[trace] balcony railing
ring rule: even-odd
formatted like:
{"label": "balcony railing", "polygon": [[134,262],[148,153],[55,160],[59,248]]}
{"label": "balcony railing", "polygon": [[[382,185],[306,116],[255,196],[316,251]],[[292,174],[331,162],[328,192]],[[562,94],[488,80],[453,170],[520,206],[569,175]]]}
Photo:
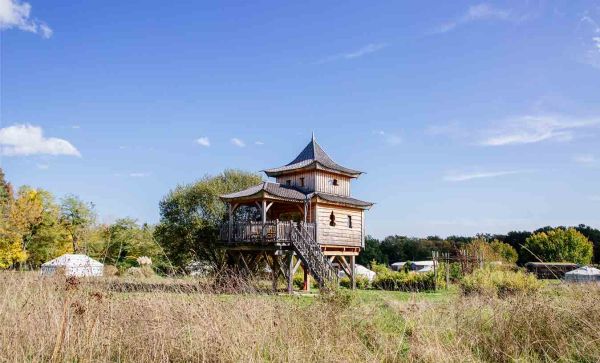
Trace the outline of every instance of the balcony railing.
{"label": "balcony railing", "polygon": [[220,240],[224,242],[245,242],[268,243],[276,243],[280,242],[287,243],[291,242],[291,236],[293,225],[304,225],[308,231],[316,241],[315,224],[313,223],[271,220],[264,223],[260,222],[233,222],[231,225],[227,222],[222,225],[220,229]]}

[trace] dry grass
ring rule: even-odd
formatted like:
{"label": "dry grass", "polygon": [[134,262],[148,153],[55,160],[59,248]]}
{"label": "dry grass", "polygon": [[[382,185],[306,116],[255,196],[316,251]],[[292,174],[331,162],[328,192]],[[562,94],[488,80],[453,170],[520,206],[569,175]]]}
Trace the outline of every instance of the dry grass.
{"label": "dry grass", "polygon": [[531,297],[516,296],[505,299],[457,296],[432,302],[424,299],[422,294],[406,294],[408,301],[401,301],[398,294],[362,293],[357,296],[342,294],[319,298],[283,297],[252,292],[233,295],[214,294],[204,283],[199,291],[143,292],[109,292],[103,284],[90,284],[58,277],[44,278],[32,273],[1,272],[0,280],[4,292],[0,296],[0,361],[138,362],[159,361],[163,362],[312,361],[492,361],[535,360],[600,361],[600,336],[596,327],[600,326],[600,288],[567,288]]}

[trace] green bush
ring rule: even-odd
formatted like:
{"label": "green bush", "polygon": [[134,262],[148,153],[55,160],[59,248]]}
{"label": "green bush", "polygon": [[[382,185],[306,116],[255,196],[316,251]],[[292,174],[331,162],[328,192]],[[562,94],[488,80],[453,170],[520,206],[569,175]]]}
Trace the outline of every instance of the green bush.
{"label": "green bush", "polygon": [[466,276],[461,280],[460,285],[461,290],[465,295],[474,294],[503,297],[520,293],[529,294],[539,291],[543,284],[534,275],[520,271],[514,271],[497,269],[493,269],[489,268],[477,269],[471,274]]}
{"label": "green bush", "polygon": [[405,272],[401,271],[397,272],[389,270],[387,272],[383,272],[378,274],[372,283],[374,288],[385,290],[406,291],[424,291],[433,290],[435,286],[434,275],[433,273],[427,273]]}
{"label": "green bush", "polygon": [[[357,276],[356,279],[356,288],[359,289],[369,289],[371,285],[371,284],[368,278],[363,276]],[[348,288],[351,288],[351,282],[349,277],[344,277],[340,279],[340,286]]]}

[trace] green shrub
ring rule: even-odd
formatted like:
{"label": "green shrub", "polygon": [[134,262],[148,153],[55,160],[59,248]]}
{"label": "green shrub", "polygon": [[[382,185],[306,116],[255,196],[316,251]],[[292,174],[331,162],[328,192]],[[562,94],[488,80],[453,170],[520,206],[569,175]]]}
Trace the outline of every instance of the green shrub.
{"label": "green shrub", "polygon": [[378,274],[372,283],[373,288],[385,290],[406,291],[424,291],[433,290],[435,286],[434,275],[433,273],[427,273],[405,272],[401,271],[397,272],[389,270],[386,272],[382,272]]}
{"label": "green shrub", "polygon": [[544,285],[534,275],[520,271],[512,271],[508,270],[494,269],[487,267],[488,268],[478,269],[471,274],[464,277],[460,283],[461,290],[465,295],[474,294],[503,297],[520,293],[529,294],[537,292]]}
{"label": "green shrub", "polygon": [[[363,276],[357,276],[356,279],[356,288],[359,289],[369,289],[371,285],[371,284],[368,278]],[[344,277],[340,279],[340,286],[348,288],[351,288],[351,282],[349,277]]]}

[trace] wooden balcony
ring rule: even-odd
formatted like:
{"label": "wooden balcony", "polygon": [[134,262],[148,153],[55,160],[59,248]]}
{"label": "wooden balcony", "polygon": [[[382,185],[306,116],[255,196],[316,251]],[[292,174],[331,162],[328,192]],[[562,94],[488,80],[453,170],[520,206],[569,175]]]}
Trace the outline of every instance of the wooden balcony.
{"label": "wooden balcony", "polygon": [[222,242],[239,243],[290,243],[292,230],[294,225],[298,226],[300,224],[305,226],[308,231],[316,241],[315,224],[311,223],[284,221],[273,220],[264,222],[236,222],[223,224],[220,229],[220,239]]}

